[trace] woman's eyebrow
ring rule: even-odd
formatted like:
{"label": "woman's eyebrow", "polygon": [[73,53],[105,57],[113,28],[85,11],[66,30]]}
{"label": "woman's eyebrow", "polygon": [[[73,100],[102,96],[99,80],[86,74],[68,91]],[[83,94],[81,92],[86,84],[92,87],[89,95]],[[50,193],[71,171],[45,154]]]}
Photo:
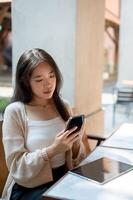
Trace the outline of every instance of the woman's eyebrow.
{"label": "woman's eyebrow", "polygon": [[40,75],[35,75],[37,76],[33,76],[33,78],[40,78],[42,76]]}
{"label": "woman's eyebrow", "polygon": [[49,73],[50,75],[50,73],[54,73],[54,71],[52,69]]}
{"label": "woman's eyebrow", "polygon": [[[43,76],[41,75],[37,75],[33,76],[33,78],[39,78]],[[49,74],[54,73],[54,71],[52,70],[47,73]]]}

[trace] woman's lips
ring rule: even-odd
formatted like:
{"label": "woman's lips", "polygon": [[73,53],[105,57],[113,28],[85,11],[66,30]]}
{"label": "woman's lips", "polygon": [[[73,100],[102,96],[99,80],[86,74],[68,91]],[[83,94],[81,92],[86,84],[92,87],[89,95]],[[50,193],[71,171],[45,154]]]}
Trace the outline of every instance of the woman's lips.
{"label": "woman's lips", "polygon": [[48,90],[50,91],[45,91],[42,93],[48,94],[52,92],[52,90]]}

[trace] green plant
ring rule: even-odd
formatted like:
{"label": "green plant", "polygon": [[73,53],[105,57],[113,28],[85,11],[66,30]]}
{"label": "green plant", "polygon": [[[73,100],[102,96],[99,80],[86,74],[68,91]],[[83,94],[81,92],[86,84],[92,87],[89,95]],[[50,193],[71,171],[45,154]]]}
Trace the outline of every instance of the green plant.
{"label": "green plant", "polygon": [[9,103],[10,100],[7,98],[0,98],[0,112],[3,112],[4,111],[6,107]]}

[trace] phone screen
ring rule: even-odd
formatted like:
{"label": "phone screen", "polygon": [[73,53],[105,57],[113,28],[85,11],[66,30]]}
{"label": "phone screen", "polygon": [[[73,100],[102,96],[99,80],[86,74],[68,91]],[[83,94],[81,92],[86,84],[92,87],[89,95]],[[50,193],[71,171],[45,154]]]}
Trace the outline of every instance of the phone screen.
{"label": "phone screen", "polygon": [[79,116],[74,116],[69,118],[67,125],[65,130],[68,130],[74,127],[77,127],[77,129],[71,133],[73,133],[78,132],[81,128],[83,124],[84,120],[84,115],[77,115]]}

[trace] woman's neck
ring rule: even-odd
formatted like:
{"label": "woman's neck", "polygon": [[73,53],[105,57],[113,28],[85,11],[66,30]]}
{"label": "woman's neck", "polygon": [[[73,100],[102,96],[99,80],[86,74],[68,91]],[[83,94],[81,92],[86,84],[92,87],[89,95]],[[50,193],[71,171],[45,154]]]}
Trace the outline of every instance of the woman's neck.
{"label": "woman's neck", "polygon": [[48,100],[40,100],[42,101],[34,99],[28,104],[32,106],[37,106],[46,107],[51,104],[53,103],[52,99]]}

